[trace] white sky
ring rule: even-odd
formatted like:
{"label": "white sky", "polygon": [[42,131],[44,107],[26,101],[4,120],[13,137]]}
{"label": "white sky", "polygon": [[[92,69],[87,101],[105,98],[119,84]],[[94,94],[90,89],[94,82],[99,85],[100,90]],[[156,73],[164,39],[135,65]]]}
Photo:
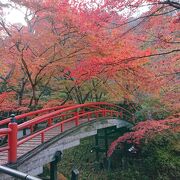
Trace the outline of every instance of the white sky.
{"label": "white sky", "polygon": [[[26,8],[22,8],[16,9],[11,7],[9,8],[3,8],[4,11],[2,12],[4,12],[6,21],[10,23],[20,23],[25,25],[26,23],[24,19],[25,9]],[[0,0],[2,3],[8,3],[8,0]]]}
{"label": "white sky", "polygon": [[26,23],[23,17],[23,13],[15,9],[12,9],[8,11],[6,18],[7,21],[11,23],[17,23],[26,24]]}
{"label": "white sky", "polygon": [[[9,8],[5,8],[4,14],[5,12],[6,16],[5,17],[6,21],[13,24],[14,23],[20,23],[24,25],[26,25],[26,23],[24,19],[24,16],[26,9],[22,7],[18,9],[16,9],[11,7]],[[139,10],[135,13],[134,13],[133,17],[136,17],[141,15],[142,13],[147,11],[148,10],[147,6],[146,6],[139,8]],[[0,0],[3,3],[8,3],[8,0]]]}

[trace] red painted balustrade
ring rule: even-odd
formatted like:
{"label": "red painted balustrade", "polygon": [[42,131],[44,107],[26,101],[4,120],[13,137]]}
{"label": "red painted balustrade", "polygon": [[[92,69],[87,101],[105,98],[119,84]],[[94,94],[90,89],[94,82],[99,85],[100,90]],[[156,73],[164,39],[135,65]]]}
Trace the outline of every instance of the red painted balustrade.
{"label": "red painted balustrade", "polygon": [[[65,131],[74,127],[78,126],[84,122],[91,121],[100,117],[118,117],[122,118],[126,120],[125,115],[130,117],[127,118],[132,121],[134,116],[127,110],[123,108],[113,104],[102,102],[97,102],[95,103],[90,103],[73,105],[59,106],[57,107],[44,109],[24,114],[16,116],[15,118],[17,121],[24,118],[28,118],[30,119],[18,125],[16,122],[10,122],[11,120],[10,118],[0,121],[0,125],[4,125],[8,123],[8,128],[0,128],[0,137],[8,136],[7,144],[1,147],[0,148],[0,153],[3,153],[2,160],[0,158],[0,164],[15,163],[20,156],[26,153],[34,148],[37,138],[39,138],[37,145],[39,145],[45,142],[48,138],[52,138],[57,135]],[[18,131],[21,131],[25,129],[30,129],[31,131],[29,135],[22,136],[19,140],[17,137]],[[28,146],[28,142],[34,142],[33,146],[29,145]],[[56,133],[52,133],[52,129],[56,129]],[[40,129],[36,127],[42,125],[44,126]],[[28,150],[25,150],[25,143]],[[24,152],[19,151],[18,147]],[[69,126],[67,127],[68,122]]]}

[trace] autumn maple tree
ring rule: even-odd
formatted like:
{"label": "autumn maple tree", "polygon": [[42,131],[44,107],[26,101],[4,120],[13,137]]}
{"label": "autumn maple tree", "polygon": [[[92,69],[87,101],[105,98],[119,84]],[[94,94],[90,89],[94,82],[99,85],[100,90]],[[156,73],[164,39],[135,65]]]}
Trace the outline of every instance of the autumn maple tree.
{"label": "autumn maple tree", "polygon": [[127,143],[135,146],[140,148],[143,144],[143,143],[147,143],[146,144],[151,140],[158,134],[167,133],[165,132],[179,133],[180,131],[180,121],[179,114],[176,114],[176,117],[170,117],[164,120],[158,120],[160,121],[155,120],[151,120],[143,122],[139,122],[136,126],[133,127],[132,132],[125,133],[125,134],[114,141],[110,146],[108,152],[108,156],[110,157],[118,146],[120,146],[120,144]]}
{"label": "autumn maple tree", "polygon": [[[48,91],[50,95],[49,99],[59,98],[58,92],[63,92],[65,96],[60,95],[62,103],[71,100],[81,103],[100,98],[91,98],[93,93],[99,94],[105,94],[108,98],[111,94],[112,100],[119,101],[123,100],[134,101],[138,101],[139,94],[151,95],[159,97],[173,108],[178,109],[178,102],[174,100],[170,101],[173,97],[177,97],[178,93],[178,81],[179,67],[178,69],[179,49],[178,29],[179,21],[179,4],[177,1],[143,0],[131,0],[127,1],[119,0],[89,1],[47,0],[43,1],[29,0],[11,0],[9,4],[1,3],[1,9],[0,31],[1,35],[0,54],[0,64],[4,67],[0,74],[1,92],[8,92],[10,91],[15,92],[17,103],[21,107],[25,101],[26,106],[32,107],[36,107],[42,102]],[[27,25],[15,24],[9,24],[3,17],[4,7],[11,5],[26,9],[24,16]],[[106,92],[101,93],[101,89]]]}

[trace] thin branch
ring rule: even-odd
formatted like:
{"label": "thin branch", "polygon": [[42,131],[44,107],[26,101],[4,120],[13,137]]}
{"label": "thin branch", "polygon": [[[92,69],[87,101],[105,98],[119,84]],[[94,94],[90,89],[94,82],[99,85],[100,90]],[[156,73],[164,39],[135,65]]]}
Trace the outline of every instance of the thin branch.
{"label": "thin branch", "polygon": [[[148,55],[140,56],[132,57],[124,59],[117,59],[120,61],[124,61],[127,65],[128,62],[144,58],[150,57],[161,56],[170,54],[179,52],[180,50],[180,49],[176,49],[169,51],[165,52],[152,54]],[[108,65],[114,65],[112,66],[117,65],[120,63],[108,63],[104,64],[107,66]]]}

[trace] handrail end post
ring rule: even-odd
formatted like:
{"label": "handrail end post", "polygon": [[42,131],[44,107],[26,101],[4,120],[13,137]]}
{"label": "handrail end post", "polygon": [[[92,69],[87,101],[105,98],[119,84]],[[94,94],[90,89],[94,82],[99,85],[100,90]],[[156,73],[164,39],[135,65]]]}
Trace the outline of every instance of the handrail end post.
{"label": "handrail end post", "polygon": [[17,141],[18,127],[18,123],[17,125],[15,115],[12,115],[11,121],[8,125],[8,128],[12,129],[11,130],[8,135],[8,143],[9,147],[8,154],[8,163],[16,163],[17,159]]}

